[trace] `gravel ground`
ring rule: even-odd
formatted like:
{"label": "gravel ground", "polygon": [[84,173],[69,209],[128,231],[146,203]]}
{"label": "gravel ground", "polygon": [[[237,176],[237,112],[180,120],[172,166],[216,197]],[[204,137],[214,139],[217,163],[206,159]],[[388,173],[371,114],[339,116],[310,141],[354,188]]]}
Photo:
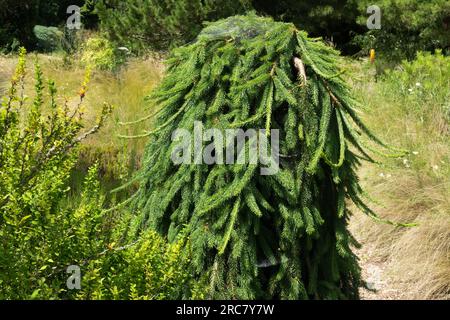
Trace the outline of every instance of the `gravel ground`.
{"label": "gravel ground", "polygon": [[365,289],[361,289],[361,299],[366,300],[396,300],[400,299],[401,291],[393,286],[394,281],[388,275],[386,271],[387,267],[387,261],[379,261],[379,259],[375,259],[372,253],[374,249],[368,244],[363,244],[362,248],[356,251],[357,254],[360,259],[360,265],[362,269],[362,276],[370,290]]}

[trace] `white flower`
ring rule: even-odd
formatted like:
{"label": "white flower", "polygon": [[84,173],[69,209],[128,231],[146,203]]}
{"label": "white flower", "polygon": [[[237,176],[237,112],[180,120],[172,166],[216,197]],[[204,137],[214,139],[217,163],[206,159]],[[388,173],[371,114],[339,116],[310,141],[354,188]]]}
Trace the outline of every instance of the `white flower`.
{"label": "white flower", "polygon": [[412,90],[414,89],[410,88],[407,90],[411,93],[414,91]]}
{"label": "white flower", "polygon": [[421,83],[417,82],[416,85],[418,87],[422,86],[421,85]]}
{"label": "white flower", "polygon": [[410,168],[409,160],[407,159],[403,159],[403,164],[404,164],[406,168]]}
{"label": "white flower", "polygon": [[414,151],[412,152],[414,155],[418,155],[420,153],[418,151]]}
{"label": "white flower", "polygon": [[436,171],[440,168],[439,167],[438,165],[432,165],[432,169]]}
{"label": "white flower", "polygon": [[380,177],[384,177],[384,173],[380,173],[379,175]]}

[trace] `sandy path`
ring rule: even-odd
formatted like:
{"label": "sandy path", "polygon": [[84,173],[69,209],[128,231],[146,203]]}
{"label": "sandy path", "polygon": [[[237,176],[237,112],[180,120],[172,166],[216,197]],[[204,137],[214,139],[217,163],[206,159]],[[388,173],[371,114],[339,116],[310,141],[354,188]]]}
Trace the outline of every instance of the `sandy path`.
{"label": "sandy path", "polygon": [[396,300],[401,299],[401,290],[394,287],[393,284],[394,282],[388,274],[387,269],[387,261],[381,261],[373,256],[374,248],[369,244],[362,243],[362,248],[355,251],[360,259],[360,265],[362,269],[362,277],[366,282],[368,286],[371,290],[375,290],[375,292],[365,289],[361,289],[360,293],[363,300]]}

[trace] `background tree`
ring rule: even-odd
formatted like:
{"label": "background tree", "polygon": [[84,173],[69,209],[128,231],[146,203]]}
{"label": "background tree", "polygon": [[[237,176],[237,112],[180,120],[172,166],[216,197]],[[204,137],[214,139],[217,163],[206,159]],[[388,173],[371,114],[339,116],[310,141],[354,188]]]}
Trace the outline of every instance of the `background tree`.
{"label": "background tree", "polygon": [[352,54],[358,51],[358,46],[351,41],[356,34],[361,34],[366,31],[365,26],[359,26],[356,22],[356,18],[359,14],[358,7],[352,0],[331,0],[309,1],[285,0],[278,1],[260,0],[253,0],[252,2],[254,9],[263,14],[271,16],[277,20],[294,23],[298,28],[307,32],[313,36],[320,36],[332,42],[346,54]]}
{"label": "background tree", "polygon": [[347,52],[354,52],[358,49],[350,41],[355,33],[360,33],[364,30],[355,22],[358,14],[357,6],[348,0],[301,1],[284,0],[280,1],[252,0],[229,1],[227,0],[202,2],[198,1],[138,1],[134,0],[128,1],[103,0],[97,1],[91,0],[86,3],[87,12],[93,12],[98,15],[102,28],[115,40],[122,45],[126,45],[136,50],[152,47],[158,49],[165,49],[193,40],[201,29],[203,21],[212,21],[246,11],[255,10],[261,14],[272,16],[277,20],[292,22],[302,29],[316,36],[323,36],[336,43]]}
{"label": "background tree", "polygon": [[69,16],[66,12],[69,5],[79,5],[80,7],[84,4],[84,0],[52,0],[48,1],[32,0],[17,1],[11,0],[0,0],[0,6],[2,9],[0,12],[0,46],[8,50],[13,49],[17,50],[19,46],[23,46],[30,50],[36,49],[37,40],[33,32],[33,28],[37,25],[50,26],[57,27],[65,23]]}
{"label": "background tree", "polygon": [[[379,56],[384,57],[393,64],[397,63],[404,59],[412,60],[416,55],[417,51],[428,51],[433,52],[437,49],[443,49],[444,53],[449,51],[450,45],[450,1],[442,0],[416,1],[415,0],[383,0],[376,3],[380,8],[382,15],[381,30],[370,30],[364,34],[356,37],[355,40],[366,52],[371,48],[375,48]],[[371,1],[365,0],[363,1],[355,1],[360,13],[358,21],[362,26],[366,24],[367,17],[366,10],[369,5],[373,4]]]}
{"label": "background tree", "polygon": [[110,0],[89,1],[85,7],[94,9],[94,13],[98,15],[101,29],[109,35],[110,39],[120,46],[125,46],[136,54],[150,48],[160,50],[192,41],[201,29],[203,21],[212,21],[244,11],[248,4],[247,0],[232,1],[228,0],[211,1],[189,0],[169,0],[165,1],[151,0],[130,0],[126,1]]}

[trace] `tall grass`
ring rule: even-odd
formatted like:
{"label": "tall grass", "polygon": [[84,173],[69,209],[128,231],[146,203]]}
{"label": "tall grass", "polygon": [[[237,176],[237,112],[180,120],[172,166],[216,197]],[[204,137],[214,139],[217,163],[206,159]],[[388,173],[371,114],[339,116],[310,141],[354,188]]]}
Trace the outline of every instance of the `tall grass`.
{"label": "tall grass", "polygon": [[365,120],[377,133],[390,143],[410,150],[410,154],[402,159],[382,159],[385,165],[366,165],[360,170],[364,184],[379,203],[372,205],[383,218],[403,222],[416,222],[418,226],[410,228],[398,228],[370,221],[362,215],[355,215],[352,222],[352,229],[357,238],[364,244],[370,244],[372,249],[371,256],[387,265],[385,276],[391,281],[391,287],[397,288],[397,297],[407,299],[450,299],[450,116],[450,57],[443,57],[439,52],[434,55],[426,54],[419,54],[417,60],[410,63],[405,62],[395,70],[388,73],[374,82],[372,76],[374,72],[367,62],[360,64],[350,63],[354,88],[368,107],[365,113]]}
{"label": "tall grass", "polygon": [[[112,116],[105,124],[101,131],[93,137],[83,142],[78,168],[81,171],[86,171],[87,167],[98,160],[103,180],[113,181],[126,179],[131,171],[137,166],[145,144],[146,140],[125,140],[118,137],[119,134],[132,135],[138,134],[151,126],[151,119],[140,124],[127,127],[119,125],[120,122],[131,121],[141,117],[147,104],[143,99],[160,80],[163,71],[162,62],[150,58],[131,60],[115,73],[93,69],[85,101],[85,105],[94,106],[101,106],[105,100],[115,106]],[[44,74],[51,76],[59,89],[60,96],[65,97],[70,105],[76,105],[79,100],[79,87],[85,72],[85,68],[76,63],[67,64],[63,57],[58,55],[36,55],[30,54],[28,58],[29,63],[33,63],[34,58],[37,58],[42,67]],[[0,57],[0,91],[6,88],[15,66],[16,57]],[[94,122],[99,110],[85,110],[85,123],[87,127]],[[33,91],[33,74],[28,74],[26,81],[27,85],[26,92],[32,99]],[[82,174],[76,172],[73,178],[75,184],[82,181]]]}

